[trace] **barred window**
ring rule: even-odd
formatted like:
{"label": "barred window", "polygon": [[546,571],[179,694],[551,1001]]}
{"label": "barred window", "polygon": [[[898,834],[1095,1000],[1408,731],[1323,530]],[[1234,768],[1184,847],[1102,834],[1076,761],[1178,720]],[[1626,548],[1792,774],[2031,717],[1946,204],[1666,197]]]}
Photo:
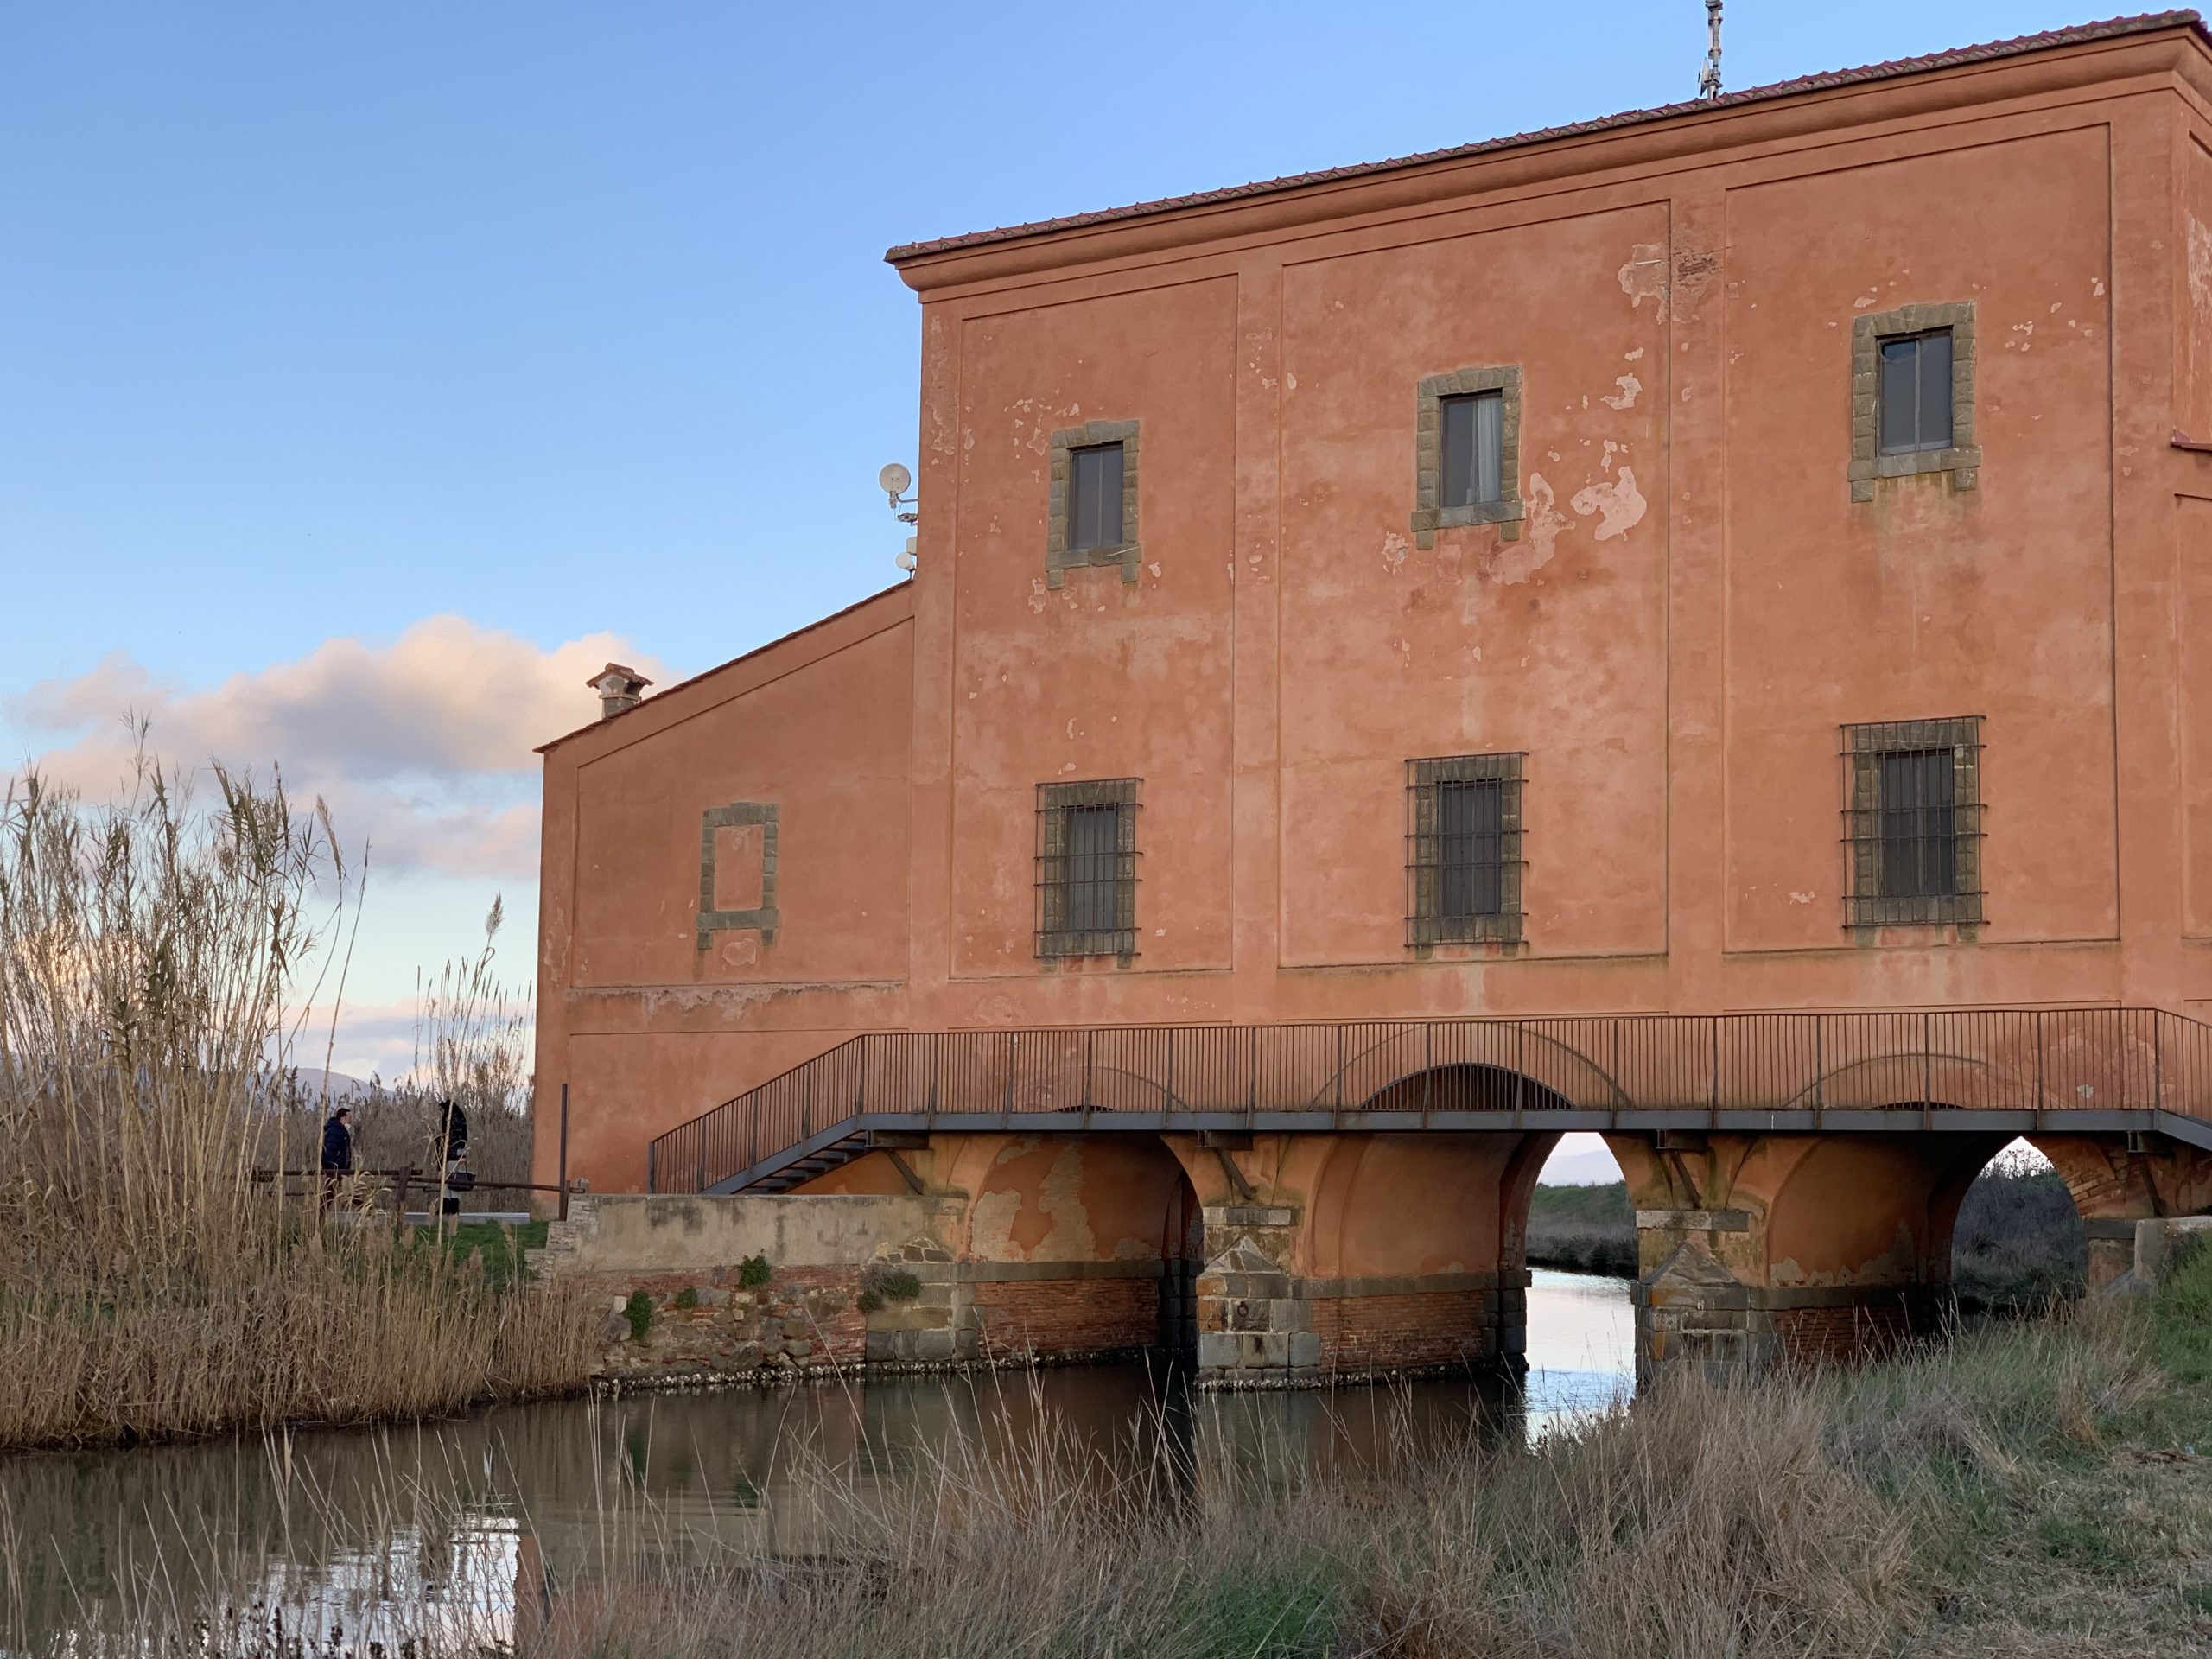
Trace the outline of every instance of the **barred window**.
{"label": "barred window", "polygon": [[1487,940],[1517,941],[1524,936],[1522,902],[1522,754],[1512,753],[1421,759],[1408,762],[1408,944],[1418,949],[1442,943]]}
{"label": "barred window", "polygon": [[1843,730],[1849,795],[1845,814],[1851,886],[1847,902],[1847,925],[1852,928],[1950,923],[1974,925],[1982,921],[1978,716],[1847,726]]}
{"label": "barred window", "polygon": [[1122,779],[1038,786],[1037,922],[1036,953],[1041,958],[1113,954],[1126,960],[1135,953],[1136,824],[1138,779]]}

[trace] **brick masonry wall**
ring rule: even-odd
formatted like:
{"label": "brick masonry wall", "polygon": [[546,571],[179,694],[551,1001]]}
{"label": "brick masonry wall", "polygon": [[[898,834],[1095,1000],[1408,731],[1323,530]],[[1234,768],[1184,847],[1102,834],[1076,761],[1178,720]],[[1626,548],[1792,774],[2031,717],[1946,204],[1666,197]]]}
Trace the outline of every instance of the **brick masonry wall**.
{"label": "brick masonry wall", "polygon": [[1314,1300],[1309,1306],[1309,1327],[1320,1336],[1321,1366],[1325,1370],[1355,1371],[1449,1364],[1493,1357],[1497,1351],[1497,1311],[1495,1294],[1479,1289],[1389,1294],[1341,1296]]}
{"label": "brick masonry wall", "polygon": [[969,1287],[974,1321],[982,1351],[995,1354],[1030,1351],[1046,1355],[1066,1356],[1127,1351],[1157,1346],[1160,1334],[1160,1278],[1041,1280],[976,1283]]}

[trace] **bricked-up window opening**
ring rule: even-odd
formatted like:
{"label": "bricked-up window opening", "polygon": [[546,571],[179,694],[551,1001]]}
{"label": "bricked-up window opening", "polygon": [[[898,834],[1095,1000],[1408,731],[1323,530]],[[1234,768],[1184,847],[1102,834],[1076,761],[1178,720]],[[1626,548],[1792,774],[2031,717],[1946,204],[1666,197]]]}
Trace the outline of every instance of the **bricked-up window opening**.
{"label": "bricked-up window opening", "polygon": [[1109,955],[1127,960],[1135,954],[1135,909],[1137,882],[1138,779],[1122,779],[1038,786],[1038,917],[1035,952],[1041,958]]}
{"label": "bricked-up window opening", "polygon": [[1408,944],[1417,950],[1445,943],[1491,940],[1515,942],[1523,938],[1522,798],[1524,757],[1518,753],[1421,759],[1408,762]]}
{"label": "bricked-up window opening", "polygon": [[1845,817],[1850,881],[1846,922],[1850,928],[1948,923],[1976,925],[1983,920],[1978,716],[1852,726],[1843,728],[1849,794]]}
{"label": "bricked-up window opening", "polygon": [[1951,329],[1944,328],[1917,334],[1883,339],[1879,343],[1879,454],[1948,450],[1953,445],[1953,338]]}
{"label": "bricked-up window opening", "polygon": [[1439,505],[1443,509],[1498,502],[1502,498],[1502,460],[1504,397],[1502,390],[1446,397],[1440,399],[1441,476]]}
{"label": "bricked-up window opening", "polygon": [[1070,545],[1073,551],[1118,549],[1123,544],[1123,446],[1118,442],[1072,449],[1070,453]]}

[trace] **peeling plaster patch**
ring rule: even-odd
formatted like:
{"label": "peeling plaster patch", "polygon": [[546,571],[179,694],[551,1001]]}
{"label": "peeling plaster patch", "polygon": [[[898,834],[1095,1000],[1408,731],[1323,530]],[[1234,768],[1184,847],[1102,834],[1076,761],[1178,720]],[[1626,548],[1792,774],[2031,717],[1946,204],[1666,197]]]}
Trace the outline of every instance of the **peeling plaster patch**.
{"label": "peeling plaster patch", "polygon": [[1645,347],[1638,346],[1624,353],[1624,360],[1632,362],[1639,360],[1645,355]]}
{"label": "peeling plaster patch", "polygon": [[1853,310],[1862,310],[1872,307],[1878,302],[1878,295],[1871,295],[1853,299]]}
{"label": "peeling plaster patch", "polygon": [[1294,391],[1297,388],[1298,383],[1294,373],[1287,373],[1285,377],[1285,391]]}
{"label": "peeling plaster patch", "polygon": [[1626,533],[1643,518],[1648,503],[1636,486],[1632,467],[1623,464],[1614,482],[1592,485],[1576,493],[1570,504],[1578,516],[1600,515],[1594,538],[1599,542]]}
{"label": "peeling plaster patch", "polygon": [[982,1194],[970,1205],[970,1249],[977,1256],[985,1260],[1007,1260],[1017,1255],[1012,1238],[1013,1225],[1020,1210],[1020,1195],[1010,1191],[995,1191]]}
{"label": "peeling plaster patch", "polygon": [[2012,325],[2012,332],[2021,338],[2006,341],[2005,349],[2018,348],[2024,352],[2031,350],[2031,341],[2036,325],[2031,321]]}
{"label": "peeling plaster patch", "polygon": [[1616,410],[1624,410],[1633,407],[1643,385],[1640,381],[1633,373],[1618,376],[1615,384],[1620,389],[1618,395],[1604,397],[1600,401]]}
{"label": "peeling plaster patch", "polygon": [[1083,1181],[1084,1147],[1071,1143],[1062,1146],[1040,1185],[1038,1206],[1050,1224],[1049,1230],[1031,1252],[1031,1260],[1092,1260],[1097,1258],[1097,1249],[1084,1199]]}
{"label": "peeling plaster patch", "polygon": [[1483,573],[1490,581],[1504,586],[1525,583],[1554,556],[1559,537],[1572,522],[1556,509],[1555,491],[1540,473],[1531,472],[1529,481],[1525,539],[1517,543],[1500,543],[1484,565]]}
{"label": "peeling plaster patch", "polygon": [[1791,903],[1802,906],[1812,903],[1816,896],[1814,893],[1808,891],[1797,891],[1792,890],[1789,895]]}
{"label": "peeling plaster patch", "polygon": [[1032,592],[1027,602],[1033,613],[1041,615],[1048,601],[1046,583],[1043,577],[1032,577]]}
{"label": "peeling plaster patch", "polygon": [[1146,567],[1153,576],[1156,579],[1160,575],[1160,567],[1157,561],[1151,563]]}
{"label": "peeling plaster patch", "polygon": [[1663,244],[1637,244],[1632,245],[1630,259],[1616,273],[1621,290],[1631,298],[1633,309],[1638,309],[1648,297],[1655,302],[1659,321],[1667,320],[1667,265]]}
{"label": "peeling plaster patch", "polygon": [[2094,277],[2092,282],[2093,295],[2101,297],[2105,294],[2105,286],[2101,277]]}
{"label": "peeling plaster patch", "polygon": [[[2193,214],[2189,215],[2187,269],[2191,297],[2198,311],[2212,311],[2212,229]],[[2102,294],[2101,282],[2096,284],[2096,293]]]}
{"label": "peeling plaster patch", "polygon": [[1408,555],[1408,538],[1403,534],[1393,531],[1385,532],[1382,544],[1382,565],[1387,574],[1396,574],[1402,565]]}

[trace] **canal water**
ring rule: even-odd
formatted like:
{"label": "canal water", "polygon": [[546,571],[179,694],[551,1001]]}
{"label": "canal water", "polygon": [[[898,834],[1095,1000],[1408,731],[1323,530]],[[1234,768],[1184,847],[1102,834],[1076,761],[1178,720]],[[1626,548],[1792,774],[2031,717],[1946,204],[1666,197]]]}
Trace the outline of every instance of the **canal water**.
{"label": "canal water", "polygon": [[1112,1484],[1141,1465],[1185,1482],[1232,1478],[1276,1484],[1384,1482],[1406,1459],[1453,1439],[1510,1442],[1624,1398],[1632,1385],[1632,1320],[1627,1281],[1537,1269],[1529,1297],[1529,1370],[1523,1387],[1471,1376],[1320,1390],[1219,1395],[1192,1391],[1181,1370],[1142,1364],[518,1405],[441,1423],[92,1453],[38,1453],[0,1459],[0,1650],[40,1650],[75,1633],[283,1610],[312,1630],[342,1624],[351,1642],[417,1629],[424,1604],[442,1605],[457,1636],[501,1641],[512,1628],[518,1586],[590,1575],[596,1564],[700,1542],[802,1555],[816,1552],[826,1503],[863,1505],[953,1458],[1048,1452],[1077,1479]]}

